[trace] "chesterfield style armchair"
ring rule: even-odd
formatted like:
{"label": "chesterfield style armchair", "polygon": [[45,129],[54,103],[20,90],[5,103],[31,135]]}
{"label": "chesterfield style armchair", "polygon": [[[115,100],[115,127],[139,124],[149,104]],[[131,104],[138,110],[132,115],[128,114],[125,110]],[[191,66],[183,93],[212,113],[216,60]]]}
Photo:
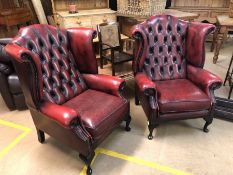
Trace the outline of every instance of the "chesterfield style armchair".
{"label": "chesterfield style armchair", "polygon": [[191,22],[191,23],[179,20],[172,16],[163,15],[159,16],[152,16],[146,21],[138,25],[133,28],[133,36],[136,41],[134,52],[134,59],[133,66],[136,82],[135,93],[136,91],[135,101],[136,105],[141,104],[149,123],[149,134],[148,139],[153,139],[152,132],[162,122],[170,120],[188,119],[195,118],[203,118],[206,122],[203,129],[204,132],[208,132],[207,126],[212,123],[213,117],[213,112],[215,104],[214,90],[220,87],[222,83],[220,78],[203,69],[205,58],[205,49],[204,44],[206,36],[215,29],[214,25]]}
{"label": "chesterfield style armchair", "polygon": [[47,25],[36,24],[28,27],[22,28],[12,42],[6,46],[6,51],[12,58],[21,83],[22,88],[36,128],[39,142],[43,143],[45,140],[44,132],[76,150],[80,153],[80,158],[87,164],[87,175],[92,174],[92,170],[90,164],[94,156],[94,150],[113,130],[117,126],[124,120],[126,121],[126,131],[130,131],[129,101],[123,97],[122,93],[125,85],[124,80],[116,77],[98,74],[97,63],[92,43],[96,33],[93,29],[75,28],[66,30]]}

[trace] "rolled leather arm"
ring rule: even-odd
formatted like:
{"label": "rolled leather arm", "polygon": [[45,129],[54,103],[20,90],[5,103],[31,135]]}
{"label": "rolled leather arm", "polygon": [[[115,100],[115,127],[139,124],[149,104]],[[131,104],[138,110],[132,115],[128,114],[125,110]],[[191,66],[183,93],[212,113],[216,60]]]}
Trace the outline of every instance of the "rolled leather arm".
{"label": "rolled leather arm", "polygon": [[4,74],[4,75],[8,75],[12,73],[13,72],[11,66],[8,65],[3,63],[0,63],[0,72]]}
{"label": "rolled leather arm", "polygon": [[211,95],[211,91],[215,90],[221,87],[222,83],[222,82],[221,78],[209,72],[208,71],[201,68],[196,67],[189,65],[187,67],[187,71],[188,79],[190,80],[199,87],[212,99],[213,97],[212,93]]}
{"label": "rolled leather arm", "polygon": [[36,56],[32,54],[32,52],[25,48],[19,46],[13,43],[11,43],[7,45],[6,44],[5,49],[8,55],[14,58],[14,60],[18,60],[17,61],[22,63],[22,62],[26,61],[23,59],[23,55],[27,55],[31,57],[35,62],[37,60],[34,57]]}
{"label": "rolled leather arm", "polygon": [[140,91],[143,92],[144,92],[145,95],[155,95],[156,93],[156,84],[149,79],[148,78],[144,73],[137,73],[136,77],[135,78],[137,84]]}
{"label": "rolled leather arm", "polygon": [[120,78],[108,75],[96,74],[83,74],[83,77],[88,87],[92,89],[104,92],[113,95],[121,97],[122,96],[121,92],[122,92],[126,84],[124,80]]}
{"label": "rolled leather arm", "polygon": [[45,115],[49,117],[57,122],[63,126],[63,127],[68,128],[69,128],[70,123],[74,118],[78,117],[78,115],[76,111],[70,108],[65,106],[61,106],[50,102],[45,102],[41,105],[40,110],[40,111]]}

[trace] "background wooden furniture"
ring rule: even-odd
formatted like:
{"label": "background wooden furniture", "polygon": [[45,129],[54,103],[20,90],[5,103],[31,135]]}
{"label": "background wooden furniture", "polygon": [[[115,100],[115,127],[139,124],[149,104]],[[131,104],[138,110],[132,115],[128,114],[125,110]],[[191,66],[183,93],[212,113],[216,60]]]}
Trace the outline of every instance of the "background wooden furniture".
{"label": "background wooden furniture", "polygon": [[[117,17],[118,15],[118,20],[120,25],[120,29],[122,33],[123,34],[127,36],[131,37],[131,28],[135,25],[140,23],[146,20],[148,17],[137,16],[133,15],[127,15],[119,14],[118,12]],[[198,18],[198,14],[193,13],[185,12],[180,11],[171,9],[167,9],[162,12],[156,13],[153,15],[160,14],[172,15],[180,19],[181,19],[189,21],[193,21],[194,19]]]}
{"label": "background wooden furniture", "polygon": [[215,50],[213,61],[214,65],[217,62],[218,58],[219,52],[223,43],[223,41],[227,34],[229,30],[233,30],[233,18],[231,18],[227,15],[221,15],[216,17],[217,23],[217,29],[215,31],[213,40],[211,48],[211,51]]}
{"label": "background wooden furniture", "polygon": [[115,66],[119,64],[133,60],[133,56],[123,51],[123,46],[121,41],[121,37],[119,28],[119,24],[117,22],[114,22],[110,23],[103,23],[98,25],[97,27],[98,35],[100,43],[99,49],[100,55],[100,67],[103,69],[104,60],[110,61],[112,65],[112,75],[115,76]]}
{"label": "background wooden furniture", "polygon": [[216,16],[218,15],[222,15],[227,14],[228,16],[229,6],[230,0],[172,0],[171,8],[183,11],[196,13],[200,15],[197,21],[203,21],[205,20],[211,23],[215,23],[216,21]]}
{"label": "background wooden furniture", "polygon": [[97,25],[101,23],[108,22],[116,22],[116,12],[110,9],[109,8],[109,1],[107,0],[74,0],[74,2],[77,6],[78,13],[73,14],[69,14],[68,9],[69,4],[70,0],[53,0],[52,3],[53,9],[53,13],[58,15],[58,23],[59,23],[61,27],[67,28],[74,27],[87,27],[96,28]]}
{"label": "background wooden furniture", "polygon": [[17,25],[19,29],[19,27],[18,25],[27,23],[28,25],[31,21],[31,16],[30,12],[28,8],[15,8],[7,10],[2,10],[0,13],[0,25],[5,25],[7,28],[8,32],[10,32],[10,27],[16,25]]}
{"label": "background wooden furniture", "polygon": [[166,5],[166,0],[126,0],[117,0],[117,12],[122,14],[129,15],[129,14],[132,15],[151,16],[153,15],[153,14],[164,10]]}

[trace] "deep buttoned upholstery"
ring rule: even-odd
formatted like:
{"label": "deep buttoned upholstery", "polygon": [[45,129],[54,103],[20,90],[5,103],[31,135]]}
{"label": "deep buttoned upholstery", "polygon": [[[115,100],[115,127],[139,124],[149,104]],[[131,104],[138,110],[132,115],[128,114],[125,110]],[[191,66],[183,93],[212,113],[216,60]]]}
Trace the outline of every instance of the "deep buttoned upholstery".
{"label": "deep buttoned upholstery", "polygon": [[39,83],[41,96],[43,92],[43,98],[57,104],[62,104],[77,95],[86,90],[86,86],[75,63],[75,61],[68,42],[69,40],[68,35],[66,30],[57,28],[53,28],[46,25],[35,25],[29,29],[31,30],[25,30],[25,32],[19,34],[21,35],[12,42],[16,44],[21,47],[28,49],[34,57],[37,63],[40,68],[38,74],[42,77]]}
{"label": "deep buttoned upholstery", "polygon": [[126,121],[126,131],[130,130],[129,125],[130,121],[129,110],[129,101],[121,94],[124,90],[125,82],[121,78],[98,74],[97,63],[92,42],[96,32],[92,29],[81,28],[67,29],[56,28],[48,25],[40,25],[38,24],[27,27],[21,29],[16,37],[6,47],[6,51],[12,58],[19,76],[25,97],[38,133],[38,138],[41,143],[44,142],[44,132],[45,132],[78,151],[81,158],[88,166],[87,173],[91,173],[90,163],[94,156],[94,150],[112,131],[118,125],[124,120]]}
{"label": "deep buttoned upholstery", "polygon": [[207,131],[207,126],[212,122],[213,118],[212,112],[214,108],[215,101],[213,91],[221,86],[222,82],[220,78],[203,69],[205,58],[205,51],[204,42],[207,35],[216,28],[210,24],[204,24],[192,22],[191,23],[180,20],[172,16],[167,15],[151,16],[149,19],[140,24],[136,25],[133,29],[133,36],[136,40],[134,55],[133,68],[135,74],[136,84],[136,94],[135,101],[137,105],[140,102],[146,114],[149,124],[150,133],[148,137],[152,139],[152,133],[154,128],[162,121],[169,120],[196,118],[202,117],[207,121],[203,131]]}
{"label": "deep buttoned upholstery", "polygon": [[146,22],[145,32],[144,34],[148,36],[148,45],[146,53],[145,52],[144,69],[145,73],[153,80],[165,80],[172,79],[185,78],[186,72],[185,47],[185,43],[187,27],[187,23],[178,20],[169,16],[168,18],[158,18],[147,23]]}

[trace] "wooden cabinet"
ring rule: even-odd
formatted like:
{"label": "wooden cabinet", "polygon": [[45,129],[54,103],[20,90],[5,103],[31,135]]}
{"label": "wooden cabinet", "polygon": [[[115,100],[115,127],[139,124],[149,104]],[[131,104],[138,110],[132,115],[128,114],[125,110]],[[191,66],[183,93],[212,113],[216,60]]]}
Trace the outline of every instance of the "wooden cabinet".
{"label": "wooden cabinet", "polygon": [[79,0],[73,1],[77,6],[78,13],[71,14],[68,12],[69,0],[53,0],[53,12],[57,15],[58,19],[58,23],[59,23],[61,27],[67,28],[76,27],[87,27],[96,28],[97,25],[101,23],[108,22],[116,22],[116,11],[109,9],[109,5],[108,0]]}
{"label": "wooden cabinet", "polygon": [[97,10],[93,9],[95,10],[80,10],[79,13],[75,14],[69,14],[68,11],[58,12],[57,13],[60,26],[65,28],[78,27],[87,27],[96,28],[97,25],[101,23],[108,22],[115,22],[116,20],[116,12],[109,9],[105,9]]}
{"label": "wooden cabinet", "polygon": [[199,19],[198,17],[197,21],[207,21],[211,23],[215,23],[216,21],[216,16],[219,15],[224,15],[224,14],[228,15],[229,11],[229,8],[230,0],[172,0],[172,4],[171,7],[172,9],[176,9],[182,11],[195,13],[199,14]]}
{"label": "wooden cabinet", "polygon": [[10,27],[16,25],[28,23],[32,22],[31,21],[31,16],[30,11],[26,8],[13,8],[15,9],[3,10],[0,13],[0,25],[6,25],[8,32],[10,31]]}

